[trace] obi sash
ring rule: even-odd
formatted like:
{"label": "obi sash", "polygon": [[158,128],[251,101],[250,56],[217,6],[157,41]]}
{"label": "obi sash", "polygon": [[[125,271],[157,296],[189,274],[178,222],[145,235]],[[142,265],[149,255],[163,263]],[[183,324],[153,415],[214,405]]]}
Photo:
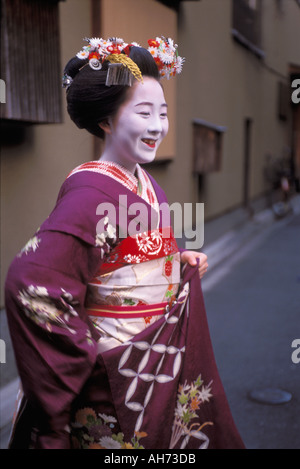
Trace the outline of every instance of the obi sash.
{"label": "obi sash", "polygon": [[165,313],[175,301],[180,281],[180,255],[171,227],[166,228],[160,228],[128,237],[120,242],[106,257],[92,281],[89,283],[86,310],[88,315],[94,317],[126,318],[159,316]]}

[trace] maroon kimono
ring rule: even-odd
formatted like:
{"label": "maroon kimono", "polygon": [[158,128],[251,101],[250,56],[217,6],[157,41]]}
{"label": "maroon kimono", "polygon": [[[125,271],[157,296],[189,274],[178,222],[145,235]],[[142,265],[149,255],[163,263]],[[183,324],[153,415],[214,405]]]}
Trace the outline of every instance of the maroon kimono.
{"label": "maroon kimono", "polygon": [[[243,444],[235,426],[218,373],[211,344],[198,271],[197,267],[184,266],[177,303],[154,323],[126,343],[101,353],[97,351],[98,333],[86,312],[85,304],[87,285],[103,260],[103,249],[96,244],[97,208],[100,203],[114,203],[117,215],[117,234],[124,222],[119,216],[119,195],[127,195],[128,204],[143,201],[140,197],[107,175],[84,171],[67,178],[62,187],[54,210],[26,246],[15,258],[9,270],[6,283],[6,310],[24,395],[14,426],[10,448],[62,449],[83,448],[94,449],[156,449],[243,448]],[[166,202],[165,194],[151,178],[159,203]],[[153,214],[152,207],[145,202],[148,215],[145,227]],[[104,247],[104,251],[110,252],[109,239]],[[127,224],[135,215],[128,215]]]}

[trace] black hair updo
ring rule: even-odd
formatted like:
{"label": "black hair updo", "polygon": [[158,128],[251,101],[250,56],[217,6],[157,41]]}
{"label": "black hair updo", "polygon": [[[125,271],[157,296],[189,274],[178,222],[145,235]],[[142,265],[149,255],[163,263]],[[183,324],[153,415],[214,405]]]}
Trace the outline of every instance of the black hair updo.
{"label": "black hair updo", "polygon": [[[67,64],[64,71],[65,74],[70,76],[73,80],[67,92],[67,109],[71,119],[80,129],[85,129],[92,134],[102,139],[106,136],[98,124],[109,118],[116,114],[120,106],[125,100],[129,86],[119,85],[105,86],[108,67],[108,63],[104,62],[101,70],[94,70],[88,65],[88,59],[82,60],[74,56]],[[137,64],[143,76],[147,76],[159,80],[160,77],[157,65],[149,51],[141,47],[131,46],[129,57]]]}

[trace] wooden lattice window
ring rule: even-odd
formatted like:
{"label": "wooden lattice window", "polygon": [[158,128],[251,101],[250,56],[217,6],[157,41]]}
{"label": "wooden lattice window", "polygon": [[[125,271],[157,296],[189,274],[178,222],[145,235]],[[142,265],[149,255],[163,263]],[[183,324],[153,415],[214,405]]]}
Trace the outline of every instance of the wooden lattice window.
{"label": "wooden lattice window", "polygon": [[1,118],[25,122],[38,123],[57,123],[62,121],[61,106],[61,77],[59,31],[59,19],[58,0],[1,0],[1,78],[6,84],[6,95],[5,104],[1,104]]}
{"label": "wooden lattice window", "polygon": [[199,174],[204,174],[209,172],[218,171],[221,169],[222,150],[222,142],[223,134],[226,129],[225,127],[217,126],[198,119],[193,121],[193,140],[194,162],[194,171]]}

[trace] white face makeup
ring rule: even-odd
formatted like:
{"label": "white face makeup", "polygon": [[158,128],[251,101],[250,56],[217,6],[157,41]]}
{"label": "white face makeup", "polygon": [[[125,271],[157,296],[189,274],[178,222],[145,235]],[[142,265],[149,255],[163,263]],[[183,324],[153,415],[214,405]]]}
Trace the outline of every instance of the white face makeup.
{"label": "white face makeup", "polygon": [[121,106],[116,116],[109,121],[109,125],[105,129],[106,135],[104,152],[101,159],[116,162],[134,172],[136,163],[148,163],[154,160],[158,147],[168,131],[167,105],[165,101],[164,94],[161,86],[154,78],[144,77],[143,83],[136,82],[130,91],[129,97],[125,103]]}

